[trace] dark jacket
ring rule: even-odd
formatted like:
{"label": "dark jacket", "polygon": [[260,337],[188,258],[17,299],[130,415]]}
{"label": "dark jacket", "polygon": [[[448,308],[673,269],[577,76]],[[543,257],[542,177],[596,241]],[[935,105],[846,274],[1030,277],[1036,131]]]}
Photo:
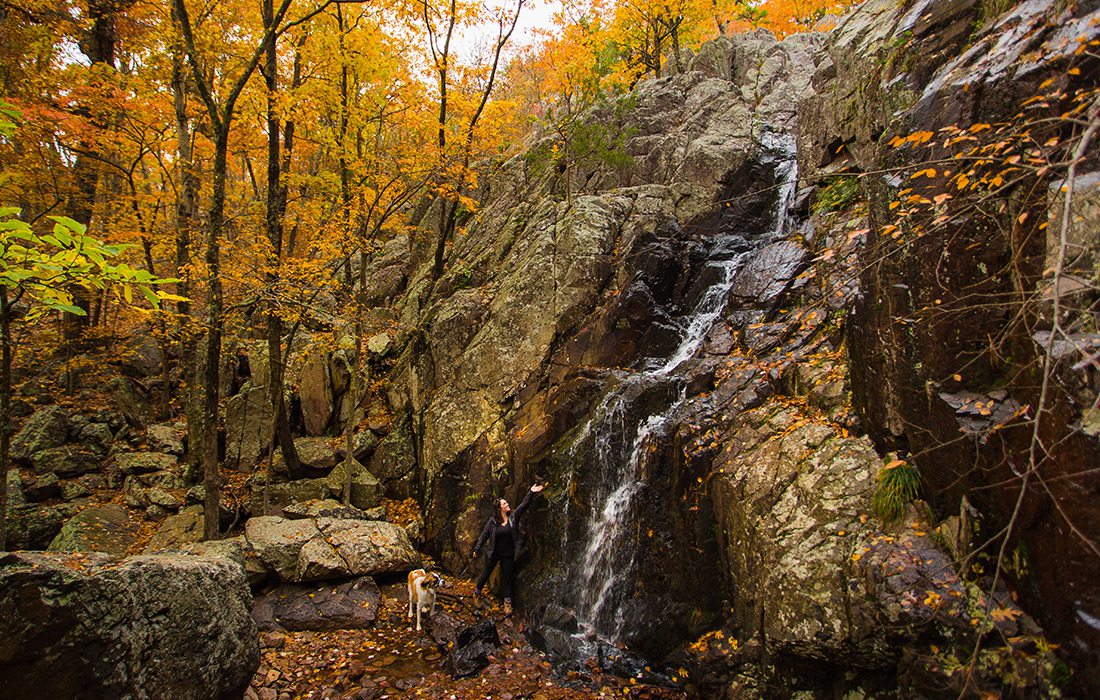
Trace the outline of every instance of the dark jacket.
{"label": "dark jacket", "polygon": [[[529,489],[524,499],[508,516],[508,522],[511,526],[514,552],[517,557],[522,549],[522,542],[519,529],[519,521],[530,504],[534,495]],[[488,542],[488,558],[493,557],[497,531],[505,526],[494,515],[488,519],[474,547],[474,553],[480,552],[482,545]]]}

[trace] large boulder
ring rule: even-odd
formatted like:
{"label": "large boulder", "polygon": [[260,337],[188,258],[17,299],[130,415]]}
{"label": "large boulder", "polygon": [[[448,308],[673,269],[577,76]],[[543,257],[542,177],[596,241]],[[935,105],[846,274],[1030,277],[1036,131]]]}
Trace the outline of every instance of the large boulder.
{"label": "large boulder", "polygon": [[88,450],[102,457],[109,453],[114,437],[114,433],[106,422],[90,422],[82,427],[77,436],[77,441]]}
{"label": "large boulder", "polygon": [[414,492],[416,469],[415,448],[409,421],[403,421],[379,442],[371,455],[369,470],[383,483],[388,496],[401,499],[411,497]]}
{"label": "large boulder", "polygon": [[99,470],[103,465],[102,455],[82,445],[72,444],[67,444],[36,451],[30,457],[30,463],[39,474],[54,473],[60,476],[69,477]]}
{"label": "large boulder", "polygon": [[303,417],[307,434],[313,436],[324,435],[332,417],[334,395],[329,368],[330,354],[318,345],[314,345],[307,353],[303,361],[299,382],[299,393]]}
{"label": "large boulder", "polygon": [[64,445],[68,440],[68,434],[71,426],[68,412],[60,406],[52,405],[44,408],[31,415],[12,439],[10,453],[12,459],[25,463],[29,461],[32,455],[43,450]]}
{"label": "large boulder", "polygon": [[226,407],[226,463],[228,467],[246,471],[255,466],[266,452],[271,442],[273,419],[273,412],[267,388],[248,385],[242,391],[228,400]]}
{"label": "large boulder", "polygon": [[149,395],[143,384],[124,377],[114,377],[109,384],[112,400],[117,410],[124,416],[127,423],[136,428],[142,428],[149,416]]}
{"label": "large boulder", "polygon": [[0,694],[6,698],[129,697],[165,697],[202,700],[242,695],[259,664],[258,635],[249,612],[250,595],[242,568],[228,559],[185,556],[140,556],[119,562],[111,557],[41,553],[19,553],[0,556],[0,676],[4,678]]}
{"label": "large boulder", "polygon": [[175,425],[169,424],[155,424],[147,427],[147,436],[148,444],[151,450],[179,456],[184,455],[184,444],[183,439],[186,431]]}
{"label": "large boulder", "polygon": [[714,481],[715,510],[728,578],[736,594],[732,605],[743,638],[763,637],[771,650],[805,659],[827,660],[842,657],[865,667],[891,664],[896,654],[895,640],[919,637],[934,622],[967,627],[965,586],[955,574],[949,557],[932,543],[927,523],[902,534],[882,532],[871,507],[871,495],[883,463],[867,439],[841,436],[834,425],[771,403],[742,415],[740,427],[729,436],[726,449],[716,460],[717,475]]}
{"label": "large boulder", "polygon": [[[256,514],[276,512],[287,506],[327,498],[330,494],[326,478],[304,479],[281,483],[264,484],[261,479],[252,481],[250,493],[251,511]],[[266,497],[267,511],[264,510],[265,496],[265,489],[267,493]]]}
{"label": "large boulder", "polygon": [[146,554],[171,549],[177,549],[187,544],[200,542],[204,534],[204,525],[203,508],[199,506],[190,506],[179,513],[164,520],[145,548]]}
{"label": "large boulder", "polygon": [[448,668],[455,679],[475,675],[489,664],[489,657],[497,651],[501,643],[494,621],[487,618],[464,629],[458,634],[454,648],[448,658]]}
{"label": "large boulder", "polygon": [[113,504],[85,508],[68,521],[49,545],[48,550],[55,552],[99,552],[122,557],[137,539],[137,525],[130,521],[128,512],[124,507]]}
{"label": "large boulder", "polygon": [[315,585],[283,584],[253,600],[252,614],[260,630],[328,630],[369,628],[374,625],[381,603],[381,591],[372,578],[363,576],[347,582],[319,586]]}
{"label": "large boulder", "polygon": [[295,582],[340,578],[357,575],[376,575],[408,571],[420,566],[420,558],[402,527],[386,522],[326,518],[289,520],[272,515],[251,518],[246,525],[246,539],[261,561],[284,581]]}
{"label": "large boulder", "polygon": [[365,511],[350,505],[344,505],[339,501],[332,498],[293,504],[282,509],[282,516],[291,519],[317,518],[324,517],[328,518],[362,520],[385,520],[385,508],[381,507]]}
{"label": "large boulder", "polygon": [[178,469],[178,461],[175,456],[158,452],[129,452],[116,454],[114,457],[116,468],[121,475],[131,475],[165,471],[172,471]]}
{"label": "large boulder", "polygon": [[47,548],[63,527],[64,517],[59,507],[32,505],[13,506],[9,505],[8,516],[5,524],[7,548],[12,551],[23,550],[41,550]]}
{"label": "large boulder", "polygon": [[[382,485],[366,468],[355,459],[350,459],[351,474],[350,495],[350,504],[355,507],[364,510],[372,509],[380,505],[383,494]],[[344,461],[334,468],[327,478],[326,483],[329,490],[335,497],[342,498],[348,477],[349,461]]]}
{"label": "large boulder", "polygon": [[23,493],[27,501],[36,502],[56,498],[60,496],[60,481],[57,475],[52,472],[48,472],[40,475],[25,485]]}
{"label": "large boulder", "polygon": [[[295,448],[301,465],[308,471],[305,475],[319,476],[331,470],[338,462],[338,450],[334,448],[330,439],[319,437],[302,437],[294,439]],[[272,468],[275,474],[285,475],[288,473],[281,450],[277,449],[273,457]]]}

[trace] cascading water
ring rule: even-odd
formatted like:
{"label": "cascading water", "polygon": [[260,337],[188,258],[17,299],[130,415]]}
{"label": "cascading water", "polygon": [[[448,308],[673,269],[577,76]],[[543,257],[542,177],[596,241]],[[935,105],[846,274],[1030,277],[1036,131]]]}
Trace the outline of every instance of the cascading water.
{"label": "cascading water", "polygon": [[[667,358],[648,361],[640,371],[614,371],[611,378],[614,383],[570,445],[568,457],[575,462],[583,461],[582,453],[590,455],[588,468],[598,472],[592,486],[580,542],[565,579],[563,604],[574,611],[581,632],[575,637],[583,650],[593,638],[616,642],[623,639],[630,621],[626,612],[642,540],[634,502],[646,487],[647,456],[652,448],[674,428],[675,416],[688,397],[682,368],[695,357],[713,326],[722,316],[739,269],[752,253],[738,252],[732,243],[750,238],[740,232],[715,239],[706,264],[713,282],[701,294],[684,321],[680,344]],[[770,229],[762,234],[746,231],[754,241],[768,242],[784,232],[797,181],[793,144],[778,137],[764,140],[765,149],[776,158],[775,173],[777,201]]]}

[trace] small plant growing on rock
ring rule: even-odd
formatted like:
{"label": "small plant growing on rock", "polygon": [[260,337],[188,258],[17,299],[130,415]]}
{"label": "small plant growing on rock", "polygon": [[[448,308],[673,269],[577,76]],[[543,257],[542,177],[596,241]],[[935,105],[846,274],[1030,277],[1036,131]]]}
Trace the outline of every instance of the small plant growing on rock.
{"label": "small plant growing on rock", "polygon": [[878,486],[872,498],[872,504],[876,513],[886,523],[896,522],[904,514],[906,506],[920,495],[920,474],[916,467],[901,459],[893,459],[878,473]]}
{"label": "small plant growing on rock", "polygon": [[863,198],[857,176],[845,175],[838,178],[818,192],[812,207],[813,213],[821,214],[844,210]]}

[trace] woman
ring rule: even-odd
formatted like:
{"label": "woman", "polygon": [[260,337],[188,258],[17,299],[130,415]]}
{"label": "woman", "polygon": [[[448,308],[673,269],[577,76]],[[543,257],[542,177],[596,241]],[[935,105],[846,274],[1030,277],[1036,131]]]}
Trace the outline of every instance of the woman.
{"label": "woman", "polygon": [[476,558],[484,543],[489,542],[488,554],[482,572],[477,581],[475,591],[475,597],[480,596],[483,588],[498,563],[501,568],[501,586],[506,615],[512,612],[512,599],[515,580],[515,557],[522,547],[518,526],[520,519],[531,502],[533,495],[543,491],[544,485],[534,484],[516,509],[512,511],[508,501],[502,498],[498,503],[499,512],[489,518],[474,547],[472,556]]}

